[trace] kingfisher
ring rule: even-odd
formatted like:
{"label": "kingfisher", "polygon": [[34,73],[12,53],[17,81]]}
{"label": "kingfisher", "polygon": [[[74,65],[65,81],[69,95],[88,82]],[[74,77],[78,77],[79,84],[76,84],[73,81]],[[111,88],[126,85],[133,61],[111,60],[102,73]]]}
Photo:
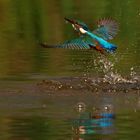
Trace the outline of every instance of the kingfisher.
{"label": "kingfisher", "polygon": [[114,20],[110,18],[105,18],[101,19],[97,22],[98,26],[96,30],[91,31],[88,26],[84,23],[80,21],[72,19],[64,18],[67,22],[71,23],[74,30],[80,34],[80,38],[79,36],[78,38],[66,41],[64,43],[57,45],[49,45],[45,43],[41,43],[41,47],[42,46],[46,48],[58,48],[75,49],[94,49],[100,52],[100,53],[104,53],[104,51],[106,51],[112,53],[117,49],[117,46],[107,41],[113,39],[116,35],[118,31],[119,27],[118,28],[118,23]]}

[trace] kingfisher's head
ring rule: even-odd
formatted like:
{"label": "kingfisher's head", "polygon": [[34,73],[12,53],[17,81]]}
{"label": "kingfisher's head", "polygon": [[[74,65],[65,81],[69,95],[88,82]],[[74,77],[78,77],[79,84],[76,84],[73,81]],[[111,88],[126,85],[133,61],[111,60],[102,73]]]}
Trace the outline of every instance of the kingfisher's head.
{"label": "kingfisher's head", "polygon": [[86,24],[82,22],[76,20],[65,18],[64,18],[66,21],[72,24],[72,26],[76,31],[81,33],[84,34],[89,30]]}

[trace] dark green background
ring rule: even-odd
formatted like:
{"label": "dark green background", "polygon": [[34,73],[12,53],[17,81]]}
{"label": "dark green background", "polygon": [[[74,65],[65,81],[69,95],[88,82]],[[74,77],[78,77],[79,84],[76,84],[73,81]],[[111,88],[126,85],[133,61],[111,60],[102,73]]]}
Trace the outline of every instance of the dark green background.
{"label": "dark green background", "polygon": [[[107,55],[108,59],[114,63],[116,70],[125,75],[130,75],[130,68],[133,67],[136,72],[139,73],[140,57],[139,53],[140,37],[140,7],[139,9],[140,1],[138,0],[116,0],[86,0],[86,2],[83,0],[15,0],[0,0],[0,67],[0,78],[9,78],[13,77],[20,78],[30,78],[30,76],[36,74],[50,76],[58,76],[81,75],[81,73],[85,72],[85,66],[91,65],[86,62],[91,60],[96,59],[99,54],[94,51],[85,52],[65,50],[50,49],[43,49],[39,47],[38,43],[42,42],[46,42],[49,44],[58,44],[64,42],[65,40],[72,39],[77,37],[73,29],[70,25],[65,23],[64,17],[67,17],[81,20],[88,24],[91,30],[96,28],[96,22],[100,19],[106,17],[110,17],[118,21],[120,25],[120,30],[116,38],[111,42],[119,46],[115,56]],[[92,69],[88,69],[93,75],[98,73],[94,68],[94,64],[92,63]],[[115,63],[114,58],[116,61]]]}

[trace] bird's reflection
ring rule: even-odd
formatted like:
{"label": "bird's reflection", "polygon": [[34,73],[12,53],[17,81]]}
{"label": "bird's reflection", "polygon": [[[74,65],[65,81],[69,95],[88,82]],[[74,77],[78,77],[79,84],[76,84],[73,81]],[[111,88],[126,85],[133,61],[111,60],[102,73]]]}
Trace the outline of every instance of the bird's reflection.
{"label": "bird's reflection", "polygon": [[[114,125],[115,114],[114,109],[112,104],[107,104],[103,106],[98,107],[94,107],[93,109],[86,111],[85,106],[87,106],[83,103],[77,104],[79,109],[79,114],[78,118],[73,121],[73,128],[72,126],[73,131],[77,138],[73,140],[84,140],[84,137],[82,136],[93,135],[98,135],[110,134],[114,133],[115,128]],[[81,107],[82,104],[82,106],[84,107]],[[83,112],[82,109],[82,108],[83,108]]]}

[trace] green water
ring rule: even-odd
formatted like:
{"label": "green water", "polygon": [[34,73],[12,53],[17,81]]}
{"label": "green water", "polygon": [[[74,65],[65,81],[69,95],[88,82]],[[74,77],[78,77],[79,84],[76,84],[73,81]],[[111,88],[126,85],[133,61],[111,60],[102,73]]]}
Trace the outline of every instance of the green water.
{"label": "green water", "polygon": [[[81,95],[75,92],[75,95],[68,95],[64,96],[56,95],[48,95],[38,92],[38,95],[30,94],[28,90],[26,95],[20,92],[18,95],[12,93],[7,95],[1,95],[0,102],[0,120],[1,124],[0,131],[0,139],[3,140],[27,139],[32,140],[82,140],[89,140],[93,139],[97,140],[102,139],[111,139],[115,140],[126,139],[133,140],[131,139],[139,140],[140,136],[139,131],[139,127],[140,119],[139,121],[140,113],[139,109],[140,105],[140,97],[129,94],[126,96],[125,94],[119,95],[104,95],[100,96],[94,95],[94,96],[89,92]],[[99,119],[91,118],[89,117],[92,112],[93,116],[95,108],[102,109],[108,105],[113,107],[112,111],[114,118],[107,120],[100,121]],[[85,105],[85,109],[82,111],[78,110],[78,104],[82,104],[81,103]],[[83,132],[79,130],[80,126],[83,127]],[[100,126],[101,121],[105,126]],[[106,126],[109,123],[112,126]]]}
{"label": "green water", "polygon": [[[139,53],[140,49],[140,1],[138,0],[78,0],[0,0],[0,124],[0,140],[91,140],[93,139],[98,140],[102,139],[115,140],[140,140],[139,132],[140,116],[140,96],[139,98],[140,81],[139,77],[140,71],[140,57]],[[105,57],[93,50],[82,51],[57,49],[47,49],[39,47],[39,43],[46,42],[49,44],[58,44],[70,39],[76,38],[77,36],[70,24],[66,24],[64,17],[77,19],[85,22],[91,30],[97,28],[96,21],[105,17],[110,17],[118,21],[120,30],[117,36],[111,42],[119,47],[114,55],[109,54]],[[103,120],[94,112],[96,110],[103,114],[107,105],[112,108],[107,113],[112,113],[114,117]],[[77,106],[82,103],[83,106],[81,110]]]}
{"label": "green water", "polygon": [[[96,22],[100,19],[106,17],[111,17],[116,20],[117,20],[120,25],[120,30],[116,38],[111,42],[118,46],[115,58],[118,59],[115,65],[116,69],[121,73],[126,74],[126,75],[130,73],[130,68],[133,67],[136,72],[139,73],[140,58],[139,54],[140,34],[140,26],[139,28],[140,21],[140,17],[139,0],[128,0],[119,1],[109,0],[95,1],[89,0],[85,2],[80,0],[76,2],[72,0],[65,1],[60,0],[60,1],[55,0],[51,1],[47,0],[13,0],[15,1],[7,0],[1,0],[0,3],[1,8],[0,21],[0,43],[1,41],[0,50],[0,60],[1,64],[0,69],[0,78],[9,78],[10,76],[18,78],[29,78],[31,74],[35,74],[51,76],[67,76],[80,74],[84,71],[88,61],[92,60],[97,58],[98,54],[96,51],[90,52],[85,52],[61,50],[46,50],[39,47],[38,43],[42,42],[46,42],[49,44],[58,44],[70,39],[76,38],[77,36],[73,30],[71,26],[64,21],[64,17],[74,18],[83,21],[88,24],[91,30],[96,28]],[[94,68],[94,64],[92,67],[93,74],[97,72]],[[114,59],[110,56],[107,57],[111,60]],[[85,65],[83,61],[86,63]]]}

